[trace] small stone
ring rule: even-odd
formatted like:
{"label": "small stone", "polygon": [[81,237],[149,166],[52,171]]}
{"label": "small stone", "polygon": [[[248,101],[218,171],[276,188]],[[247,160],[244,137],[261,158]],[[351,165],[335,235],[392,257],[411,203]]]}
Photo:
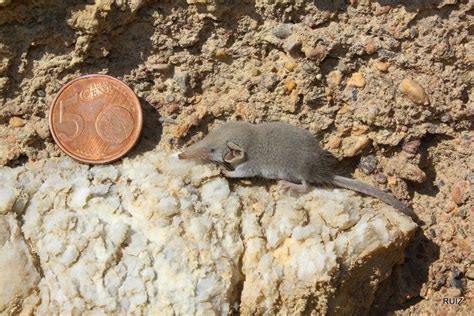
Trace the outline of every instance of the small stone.
{"label": "small stone", "polygon": [[260,70],[256,68],[252,68],[251,71],[252,76],[258,76],[262,73],[261,72]]}
{"label": "small stone", "polygon": [[188,73],[186,72],[176,71],[173,78],[176,82],[178,85],[180,89],[180,92],[185,95],[190,93],[191,89],[189,85],[190,78]]}
{"label": "small stone", "polygon": [[216,58],[223,59],[227,58],[228,57],[229,57],[225,48],[218,48],[217,50],[216,48],[215,54],[214,54]]}
{"label": "small stone", "polygon": [[378,5],[375,9],[374,11],[374,15],[377,16],[379,16],[385,14],[389,12],[391,8],[389,5],[383,6]]}
{"label": "small stone", "polygon": [[400,87],[401,91],[412,101],[415,103],[422,105],[428,105],[429,103],[429,99],[422,86],[417,82],[416,81],[409,78],[406,78],[402,80]]}
{"label": "small stone", "polygon": [[456,203],[455,203],[452,201],[447,201],[445,205],[445,209],[447,213],[449,213],[455,210],[457,207]]}
{"label": "small stone", "polygon": [[370,143],[370,141],[368,137],[364,136],[351,136],[349,137],[344,139],[343,144],[344,142],[344,153],[346,157],[352,157],[357,155],[358,154],[367,147]]}
{"label": "small stone", "polygon": [[388,185],[392,186],[396,186],[398,181],[397,177],[395,176],[389,176],[387,179],[387,181]]}
{"label": "small stone", "polygon": [[7,135],[6,141],[11,144],[13,144],[17,142],[17,138],[13,135],[9,135],[8,137]]}
{"label": "small stone", "polygon": [[296,38],[290,37],[285,42],[282,47],[284,51],[288,53],[293,54],[297,53],[301,51],[302,44],[300,40]]}
{"label": "small stone", "polygon": [[416,140],[413,140],[405,142],[402,148],[405,152],[412,154],[415,154],[417,151],[421,143],[419,139],[414,139]]}
{"label": "small stone", "polygon": [[287,38],[291,33],[291,24],[280,24],[273,29],[272,32],[273,35],[278,38],[283,39]]}
{"label": "small stone", "polygon": [[376,181],[381,184],[383,184],[387,183],[387,177],[382,173],[381,172],[377,173],[374,177],[375,181]]}
{"label": "small stone", "polygon": [[299,95],[297,92],[297,90],[293,90],[290,95],[290,99],[288,111],[291,113],[293,113],[296,111],[298,102],[299,100]]}
{"label": "small stone", "polygon": [[40,89],[36,90],[36,93],[38,97],[45,97],[46,94],[44,90]]}
{"label": "small stone", "polygon": [[336,136],[331,136],[329,139],[327,145],[328,143],[329,148],[334,149],[336,149],[340,147],[342,142],[342,139],[340,137]]}
{"label": "small stone", "polygon": [[335,71],[331,71],[327,76],[327,80],[329,87],[333,88],[339,86],[342,80],[342,73],[338,70],[333,70]]}
{"label": "small stone", "polygon": [[451,195],[453,202],[457,205],[461,205],[466,201],[467,197],[469,191],[470,183],[469,181],[459,181],[454,183],[451,187]]}
{"label": "small stone", "polygon": [[301,67],[302,70],[307,73],[310,74],[314,73],[316,70],[316,69],[313,64],[307,63],[303,63]]}
{"label": "small stone", "polygon": [[284,64],[284,68],[288,70],[288,71],[292,71],[296,68],[297,64],[294,62],[288,62]]}
{"label": "small stone", "polygon": [[468,214],[467,213],[467,207],[460,207],[458,213],[459,217],[463,218],[461,219],[466,219]]}
{"label": "small stone", "polygon": [[376,61],[374,64],[375,67],[378,71],[383,72],[387,72],[390,65],[388,62]]}
{"label": "small stone", "polygon": [[410,164],[407,164],[403,170],[403,172],[401,172],[400,177],[404,179],[419,183],[423,183],[426,179],[426,175],[424,171],[420,169],[417,165],[409,163]]}
{"label": "small stone", "polygon": [[168,114],[173,114],[177,112],[178,112],[179,108],[179,107],[176,103],[172,103],[167,107],[168,111]]}
{"label": "small stone", "polygon": [[189,130],[191,126],[192,125],[188,122],[185,122],[185,123],[178,125],[176,125],[174,129],[172,131],[172,135],[177,138],[181,138],[185,136]]}
{"label": "small stone", "polygon": [[255,30],[257,30],[258,26],[258,21],[254,20],[251,20],[249,24],[250,29]]}
{"label": "small stone", "polygon": [[278,84],[279,80],[278,76],[275,74],[264,74],[262,77],[261,83],[266,89],[270,91],[274,89],[277,84]]}
{"label": "small stone", "polygon": [[26,121],[21,118],[17,117],[12,117],[11,119],[10,117],[9,124],[10,126],[16,128],[23,127],[26,123]]}
{"label": "small stone", "polygon": [[201,120],[197,114],[194,114],[190,116],[190,121],[189,121],[191,125],[196,126],[198,126],[200,124]]}
{"label": "small stone", "polygon": [[326,55],[326,48],[320,45],[319,45],[315,47],[309,47],[304,50],[305,55],[308,59],[317,60],[321,61]]}
{"label": "small stone", "polygon": [[348,80],[347,85],[353,87],[362,88],[365,86],[366,82],[365,78],[363,77],[362,73],[358,72],[354,72],[356,73],[353,73],[350,79]]}
{"label": "small stone", "polygon": [[316,79],[320,81],[322,78],[322,73],[321,75],[320,73],[316,75]]}
{"label": "small stone", "polygon": [[[349,106],[345,103],[344,102],[342,106],[337,113],[340,115],[342,115],[349,112],[350,109]],[[345,131],[341,131],[342,134]]]}
{"label": "small stone", "polygon": [[296,88],[296,83],[295,81],[290,79],[291,80],[286,81],[285,85],[286,87],[287,92],[290,93]]}
{"label": "small stone", "polygon": [[363,125],[357,125],[352,128],[352,130],[351,134],[357,136],[363,135],[364,134],[369,130],[369,126]]}
{"label": "small stone", "polygon": [[377,158],[373,155],[367,155],[369,156],[362,157],[359,164],[359,168],[367,175],[371,174],[376,168],[377,166]]}
{"label": "small stone", "polygon": [[367,43],[365,47],[365,49],[366,53],[370,55],[374,54],[377,50],[378,48],[374,40],[372,39],[370,39]]}
{"label": "small stone", "polygon": [[440,122],[446,123],[450,122],[452,120],[452,116],[448,113],[446,113],[442,115],[440,119],[442,121]]}

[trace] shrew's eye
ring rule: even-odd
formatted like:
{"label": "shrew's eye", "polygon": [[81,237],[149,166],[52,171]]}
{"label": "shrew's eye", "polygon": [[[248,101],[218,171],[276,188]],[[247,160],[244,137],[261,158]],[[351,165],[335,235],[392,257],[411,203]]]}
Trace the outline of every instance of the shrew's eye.
{"label": "shrew's eye", "polygon": [[215,150],[216,149],[212,148],[210,150],[211,153],[215,152]]}

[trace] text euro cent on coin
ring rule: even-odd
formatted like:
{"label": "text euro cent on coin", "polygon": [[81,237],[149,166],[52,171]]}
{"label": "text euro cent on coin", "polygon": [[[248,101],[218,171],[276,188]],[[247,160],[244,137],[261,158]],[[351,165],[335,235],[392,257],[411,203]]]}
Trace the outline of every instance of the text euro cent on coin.
{"label": "text euro cent on coin", "polygon": [[133,148],[140,135],[143,124],[142,112],[139,100],[132,90],[122,81],[107,75],[96,74],[82,76],[71,81],[61,88],[52,103],[50,111],[49,122],[52,135],[58,146],[68,155],[81,162],[93,164],[102,164],[114,161],[122,157]]}

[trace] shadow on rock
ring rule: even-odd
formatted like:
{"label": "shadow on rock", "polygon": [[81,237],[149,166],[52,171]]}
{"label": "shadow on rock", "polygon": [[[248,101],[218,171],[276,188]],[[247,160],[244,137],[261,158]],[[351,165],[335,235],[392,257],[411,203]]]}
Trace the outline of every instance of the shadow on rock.
{"label": "shadow on rock", "polygon": [[428,280],[429,274],[429,266],[439,258],[440,249],[438,245],[433,242],[426,237],[421,229],[419,228],[406,250],[404,263],[395,267],[390,277],[382,283],[376,293],[374,302],[370,311],[369,315],[382,315],[389,314],[398,310],[404,310],[417,303],[422,299],[420,292],[424,283]]}
{"label": "shadow on rock", "polygon": [[136,145],[128,157],[133,158],[140,155],[153,150],[160,142],[162,134],[162,126],[159,120],[160,116],[156,109],[149,103],[142,99],[140,101],[142,107],[143,115],[143,126],[141,135]]}

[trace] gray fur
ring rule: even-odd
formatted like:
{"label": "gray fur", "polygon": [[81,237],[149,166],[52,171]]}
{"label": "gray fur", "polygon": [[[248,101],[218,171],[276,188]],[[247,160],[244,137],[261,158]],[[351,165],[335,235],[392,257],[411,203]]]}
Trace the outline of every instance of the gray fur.
{"label": "gray fur", "polygon": [[[261,177],[269,179],[276,179],[285,180],[292,183],[310,184],[331,184],[349,189],[378,198],[407,214],[413,214],[409,208],[390,194],[381,191],[367,184],[347,178],[335,175],[333,163],[330,154],[323,150],[314,136],[308,131],[285,123],[277,122],[263,123],[258,125],[242,122],[228,122],[213,130],[202,140],[192,145],[179,155],[181,159],[204,159],[218,163],[229,169],[234,169],[224,171],[225,176],[238,178],[249,177]],[[231,148],[240,148],[244,151],[244,158],[238,161],[227,162],[225,157],[233,157]]]}

